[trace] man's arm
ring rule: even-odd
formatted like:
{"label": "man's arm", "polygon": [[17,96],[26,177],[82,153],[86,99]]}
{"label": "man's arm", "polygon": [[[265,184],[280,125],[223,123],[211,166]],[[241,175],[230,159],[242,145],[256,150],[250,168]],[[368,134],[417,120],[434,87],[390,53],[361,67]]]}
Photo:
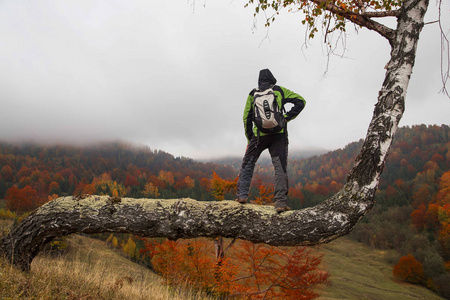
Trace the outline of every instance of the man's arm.
{"label": "man's arm", "polygon": [[254,91],[252,91],[248,96],[245,107],[243,116],[244,128],[246,137],[248,141],[249,142],[253,136],[253,124],[252,120],[253,112],[253,104],[252,106],[253,101],[253,97]]}
{"label": "man's arm", "polygon": [[286,103],[291,103],[294,105],[287,113],[286,111],[285,117],[286,121],[290,121],[296,118],[304,108],[306,104],[306,103],[305,99],[301,96],[283,87],[279,87],[282,91],[282,95],[284,95],[282,102],[283,107]]}

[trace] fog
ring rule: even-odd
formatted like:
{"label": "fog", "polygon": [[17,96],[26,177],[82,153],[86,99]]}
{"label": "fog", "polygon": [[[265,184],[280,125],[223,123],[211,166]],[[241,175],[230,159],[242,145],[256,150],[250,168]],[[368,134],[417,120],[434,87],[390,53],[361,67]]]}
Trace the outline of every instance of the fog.
{"label": "fog", "polygon": [[[305,44],[305,30],[299,14],[284,12],[267,31],[262,18],[253,19],[253,11],[237,1],[210,1],[194,6],[184,1],[108,1],[104,0],[64,1],[18,1],[6,0],[0,2],[0,141],[34,141],[42,143],[65,143],[81,145],[117,140],[146,145],[175,155],[199,159],[227,156],[242,156],[246,145],[242,116],[247,94],[256,86],[259,69],[269,68],[281,85],[303,96],[307,100],[306,108],[289,126],[290,152],[316,148],[333,150],[364,137],[383,81],[390,49],[387,41],[373,32],[361,28],[358,33],[349,27],[344,47],[346,51],[327,59],[320,35]],[[438,24],[424,26],[418,49],[416,63],[408,92],[405,113],[400,125],[429,124],[449,124],[450,99],[439,93],[442,86],[440,75],[440,40]],[[438,17],[433,2],[425,19],[432,21]],[[449,13],[448,4],[443,11]]]}

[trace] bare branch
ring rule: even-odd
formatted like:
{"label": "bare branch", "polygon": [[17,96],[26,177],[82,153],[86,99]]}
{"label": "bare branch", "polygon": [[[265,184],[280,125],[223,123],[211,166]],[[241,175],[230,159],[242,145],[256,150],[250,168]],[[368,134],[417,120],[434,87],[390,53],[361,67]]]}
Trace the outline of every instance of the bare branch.
{"label": "bare branch", "polygon": [[438,20],[434,21],[424,23],[424,27],[426,25],[430,25],[436,23],[438,23],[440,21]]}
{"label": "bare branch", "polygon": [[233,238],[233,239],[228,246],[223,252],[225,253],[233,246],[237,239],[235,238]]}
{"label": "bare branch", "polygon": [[400,10],[392,10],[390,11],[380,11],[366,12],[362,12],[358,14],[358,15],[371,18],[391,17],[396,17],[400,14]]}

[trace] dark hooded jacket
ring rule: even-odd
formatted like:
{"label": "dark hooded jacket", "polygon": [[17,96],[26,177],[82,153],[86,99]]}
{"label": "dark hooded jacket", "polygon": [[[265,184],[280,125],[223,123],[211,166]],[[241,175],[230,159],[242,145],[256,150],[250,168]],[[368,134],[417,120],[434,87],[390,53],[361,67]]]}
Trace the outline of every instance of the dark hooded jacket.
{"label": "dark hooded jacket", "polygon": [[267,89],[275,85],[277,81],[269,69],[264,69],[260,71],[258,81],[258,89],[262,91]]}
{"label": "dark hooded jacket", "polygon": [[[287,122],[293,120],[303,109],[306,103],[305,99],[299,95],[283,87],[276,85],[277,81],[269,69],[264,69],[259,72],[258,85],[258,90],[265,90],[269,88],[272,88],[275,94],[280,109],[282,109],[286,103],[292,103],[293,107],[287,112],[284,115]],[[256,89],[253,89],[250,93],[247,99],[243,117],[245,133],[248,141],[254,136],[258,134],[256,126],[253,126],[254,109],[253,104],[254,100],[253,96]],[[282,133],[286,130],[284,129],[274,134]],[[267,134],[260,132],[259,134],[262,136]]]}

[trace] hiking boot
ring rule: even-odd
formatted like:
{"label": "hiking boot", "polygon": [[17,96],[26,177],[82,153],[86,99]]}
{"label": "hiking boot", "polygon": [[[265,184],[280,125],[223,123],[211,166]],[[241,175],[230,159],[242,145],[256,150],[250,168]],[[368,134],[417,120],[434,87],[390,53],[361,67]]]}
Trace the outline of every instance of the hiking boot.
{"label": "hiking boot", "polygon": [[292,210],[289,208],[291,207],[286,206],[282,206],[280,207],[276,207],[275,209],[277,213],[280,213]]}
{"label": "hiking boot", "polygon": [[237,198],[236,200],[235,198],[235,201],[241,204],[246,204],[247,203],[247,199],[241,199]]}

